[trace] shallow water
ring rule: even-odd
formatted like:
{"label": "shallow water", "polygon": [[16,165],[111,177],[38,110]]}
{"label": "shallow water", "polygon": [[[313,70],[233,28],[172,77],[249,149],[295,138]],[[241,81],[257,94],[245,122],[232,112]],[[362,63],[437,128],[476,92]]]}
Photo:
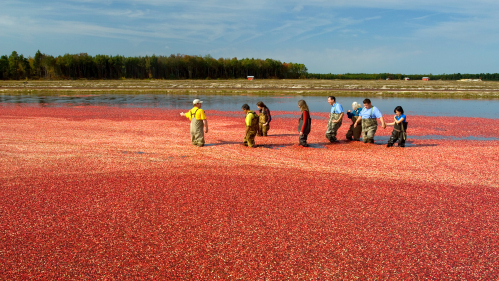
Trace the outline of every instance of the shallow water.
{"label": "shallow water", "polygon": [[[180,95],[158,94],[111,94],[68,96],[17,95],[9,95],[1,94],[0,99],[0,104],[26,104],[44,106],[71,106],[100,105],[126,107],[164,108],[173,109],[190,109],[192,100],[198,98],[204,101],[203,108],[207,111],[211,110],[230,111],[239,111],[242,105],[246,103],[253,109],[257,109],[256,102],[262,101],[273,111],[298,111],[297,101],[301,99],[307,100],[311,112],[329,112],[331,107],[327,102],[327,97],[321,96],[268,96],[246,95],[231,96],[221,95]],[[393,114],[393,109],[399,105],[403,107],[406,115],[447,116],[499,118],[499,99],[475,99],[471,100],[457,99],[438,99],[391,97],[369,97],[373,105],[377,107],[385,114]],[[352,102],[362,103],[363,98],[357,97],[341,96],[337,98],[338,103],[342,104],[345,111],[351,108]]]}

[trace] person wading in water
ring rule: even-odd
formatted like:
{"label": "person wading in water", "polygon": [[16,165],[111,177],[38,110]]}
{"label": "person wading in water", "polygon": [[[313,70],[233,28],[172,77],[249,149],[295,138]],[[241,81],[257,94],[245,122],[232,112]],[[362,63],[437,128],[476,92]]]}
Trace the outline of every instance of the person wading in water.
{"label": "person wading in water", "polygon": [[378,126],[377,123],[377,118],[379,118],[382,124],[383,129],[385,129],[386,125],[382,115],[378,108],[372,106],[370,99],[363,100],[364,108],[361,112],[355,123],[356,128],[359,124],[361,120],[362,124],[362,135],[364,143],[374,143],[374,137]]}
{"label": "person wading in water", "polygon": [[272,119],[271,116],[270,111],[266,105],[261,101],[260,101],[256,104],[259,109],[259,125],[258,136],[267,136],[267,133],[270,128],[270,123]]}
{"label": "person wading in water", "polygon": [[307,104],[304,100],[300,100],[299,102],[298,100],[298,105],[302,114],[300,119],[299,120],[298,130],[299,134],[299,145],[301,145],[304,147],[308,147],[307,140],[309,132],[310,134],[311,128],[311,121],[309,109]]}
{"label": "person wading in water", "polygon": [[337,132],[340,127],[341,127],[344,114],[344,111],[342,105],[336,102],[336,98],[333,96],[329,96],[328,99],[328,103],[332,106],[331,111],[329,115],[329,120],[327,129],[326,134],[325,133],[327,139],[332,143],[337,142]]}
{"label": "person wading in water", "polygon": [[250,147],[254,147],[255,145],[255,137],[258,131],[258,123],[259,121],[258,116],[254,111],[250,110],[250,108],[248,104],[243,104],[242,109],[246,115],[245,122],[246,128],[246,132],[244,140],[244,145]]}
{"label": "person wading in water", "polygon": [[394,121],[393,123],[389,123],[386,125],[390,126],[394,126],[394,131],[393,129],[392,134],[388,142],[387,147],[393,147],[394,143],[398,140],[398,146],[401,147],[405,147],[405,144],[407,136],[407,118],[402,107],[401,106],[397,106],[394,110],[395,115],[394,117]]}
{"label": "person wading in water", "polygon": [[[204,137],[204,133],[209,133],[208,132],[208,123],[203,109],[201,109],[201,104],[204,102],[196,98],[193,102],[193,108],[186,113],[180,113],[180,115],[189,118],[191,121],[190,131],[192,144],[200,147],[204,146],[205,142]],[[204,128],[204,132],[203,131]]]}
{"label": "person wading in water", "polygon": [[361,131],[362,133],[362,127],[360,126],[354,127],[355,123],[362,109],[362,106],[356,102],[352,102],[352,111],[348,110],[347,114],[348,118],[352,120],[352,123],[346,135],[347,140],[351,140],[360,141]]}

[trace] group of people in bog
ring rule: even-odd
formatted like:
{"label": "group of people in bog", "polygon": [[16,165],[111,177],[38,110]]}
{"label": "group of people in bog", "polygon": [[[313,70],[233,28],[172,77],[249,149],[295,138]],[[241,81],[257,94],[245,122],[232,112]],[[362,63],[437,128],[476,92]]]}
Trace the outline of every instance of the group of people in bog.
{"label": "group of people in bog", "polygon": [[[347,117],[353,121],[346,135],[347,140],[352,141],[360,141],[361,134],[363,143],[374,143],[374,137],[378,127],[378,118],[381,122],[381,125],[384,130],[387,126],[394,126],[393,132],[388,142],[387,147],[392,147],[396,141],[399,147],[405,147],[407,135],[407,119],[401,106],[397,106],[394,110],[395,115],[392,123],[386,123],[379,109],[371,104],[370,98],[363,101],[364,108],[355,101],[352,105],[352,110],[347,110]],[[246,115],[245,120],[246,132],[243,144],[249,147],[255,147],[255,136],[267,136],[272,118],[269,109],[262,101],[257,103],[258,110],[258,114],[250,109],[249,104],[244,104],[241,109]],[[208,132],[208,123],[204,112],[201,108],[203,102],[197,98],[193,102],[193,108],[186,113],[179,113],[191,120],[190,132],[192,144],[201,147],[205,145],[204,134]],[[325,135],[328,140],[332,143],[338,142],[337,133],[343,122],[344,112],[342,105],[337,102],[335,96],[328,96],[328,102],[331,106],[327,128]],[[310,111],[307,104],[304,100],[299,100],[298,105],[301,112],[301,116],[298,123],[299,145],[308,147],[307,139],[311,129],[311,120]]]}

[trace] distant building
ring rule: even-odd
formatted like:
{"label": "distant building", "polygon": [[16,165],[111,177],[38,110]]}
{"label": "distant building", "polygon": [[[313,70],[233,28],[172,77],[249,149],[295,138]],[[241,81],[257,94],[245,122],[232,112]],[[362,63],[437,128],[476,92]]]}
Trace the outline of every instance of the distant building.
{"label": "distant building", "polygon": [[247,76],[247,79],[250,81],[254,80],[254,76]]}
{"label": "distant building", "polygon": [[411,79],[409,77],[405,77],[404,79],[405,81],[409,81]]}
{"label": "distant building", "polygon": [[423,76],[422,81],[428,81],[431,79],[428,77],[424,77]]}

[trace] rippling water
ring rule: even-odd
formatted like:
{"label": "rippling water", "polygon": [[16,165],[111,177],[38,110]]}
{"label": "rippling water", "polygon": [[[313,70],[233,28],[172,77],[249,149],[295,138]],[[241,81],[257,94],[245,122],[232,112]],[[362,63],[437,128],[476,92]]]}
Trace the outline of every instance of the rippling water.
{"label": "rippling water", "polygon": [[[2,94],[0,98],[0,104],[27,104],[43,106],[94,105],[100,105],[126,107],[142,107],[180,109],[190,109],[193,99],[198,98],[204,101],[203,106],[204,110],[239,111],[244,103],[249,104],[252,109],[256,109],[256,102],[263,101],[271,110],[288,111],[298,111],[297,101],[301,99],[306,100],[312,112],[329,112],[331,106],[327,102],[327,97],[321,96],[286,96],[228,95],[181,95],[159,94],[111,94],[63,96],[51,95],[47,96],[39,95],[8,95]],[[437,99],[390,97],[369,97],[374,105],[386,114],[392,114],[395,107],[399,105],[403,107],[407,115],[446,116],[478,117],[487,118],[499,118],[499,99],[475,99],[471,100],[457,99]],[[363,98],[359,97],[340,96],[336,99],[346,110],[351,109],[352,102],[362,103]]]}

